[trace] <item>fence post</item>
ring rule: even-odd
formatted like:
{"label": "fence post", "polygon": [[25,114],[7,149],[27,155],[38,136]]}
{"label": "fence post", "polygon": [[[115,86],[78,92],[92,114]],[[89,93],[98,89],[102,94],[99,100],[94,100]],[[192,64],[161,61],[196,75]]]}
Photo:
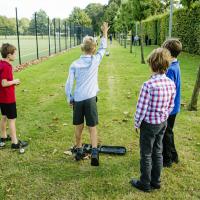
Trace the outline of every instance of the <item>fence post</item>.
{"label": "fence post", "polygon": [[78,34],[79,26],[76,26],[76,46],[78,46],[79,41],[78,40],[78,36],[79,38]]}
{"label": "fence post", "polygon": [[75,46],[75,22],[74,24],[73,32],[74,34],[74,48]]}
{"label": "fence post", "polygon": [[70,24],[70,49],[72,47],[71,40],[71,21]]}
{"label": "fence post", "polygon": [[53,21],[54,21],[54,39],[55,51],[55,55],[56,53],[56,26],[55,17]]}
{"label": "fence post", "polygon": [[61,44],[60,31],[60,18],[59,20],[59,50],[61,53]]}
{"label": "fence post", "polygon": [[65,49],[67,49],[67,35],[66,24],[66,20],[65,22]]}
{"label": "fence post", "polygon": [[48,16],[48,36],[49,50],[49,57],[51,54],[51,49],[50,36],[50,20]]}
{"label": "fence post", "polygon": [[15,8],[16,12],[16,23],[17,33],[18,47],[19,63],[21,66],[21,59],[20,46],[19,34],[19,30],[18,19],[17,8]]}
{"label": "fence post", "polygon": [[39,59],[38,45],[38,39],[37,26],[37,14],[35,11],[35,29],[36,43],[36,47],[37,59]]}

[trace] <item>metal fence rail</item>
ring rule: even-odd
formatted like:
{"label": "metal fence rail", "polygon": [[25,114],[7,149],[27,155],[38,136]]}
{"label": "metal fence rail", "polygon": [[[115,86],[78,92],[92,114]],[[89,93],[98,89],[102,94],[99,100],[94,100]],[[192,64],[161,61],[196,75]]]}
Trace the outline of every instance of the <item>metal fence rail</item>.
{"label": "metal fence rail", "polygon": [[29,30],[25,33],[21,31],[22,28],[19,22],[18,15],[18,11],[16,7],[15,11],[16,17],[16,30],[10,34],[6,27],[0,24],[0,45],[3,43],[10,43],[16,46],[18,51],[18,56],[17,61],[13,64],[17,65],[47,56],[69,49],[81,44],[83,37],[87,35],[93,35],[93,29],[86,27],[69,22],[54,18],[52,21],[49,17],[46,20],[44,25],[42,27],[39,23],[37,12],[34,15],[34,22],[31,27],[29,25]]}

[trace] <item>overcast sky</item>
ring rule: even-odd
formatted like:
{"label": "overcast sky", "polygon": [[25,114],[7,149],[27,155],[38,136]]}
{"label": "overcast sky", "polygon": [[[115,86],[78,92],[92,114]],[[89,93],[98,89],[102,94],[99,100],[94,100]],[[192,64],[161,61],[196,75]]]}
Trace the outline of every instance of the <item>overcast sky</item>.
{"label": "overcast sky", "polygon": [[0,0],[0,15],[3,15],[9,17],[15,17],[15,7],[19,8],[18,9],[18,17],[20,18],[24,17],[31,18],[33,13],[38,10],[41,9],[45,10],[45,11],[50,18],[58,17],[63,18],[67,18],[75,6],[76,7],[84,8],[90,3],[100,3],[104,5],[108,3],[108,0]]}

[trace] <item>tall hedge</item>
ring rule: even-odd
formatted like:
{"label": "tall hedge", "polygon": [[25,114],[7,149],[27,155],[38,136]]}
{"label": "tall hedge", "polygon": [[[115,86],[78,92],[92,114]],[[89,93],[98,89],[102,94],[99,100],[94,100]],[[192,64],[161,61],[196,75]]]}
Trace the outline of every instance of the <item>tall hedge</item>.
{"label": "tall hedge", "polygon": [[[183,45],[183,50],[190,53],[195,54],[199,54],[200,56],[200,6],[199,4],[194,6],[190,9],[184,9],[186,8],[175,10],[173,14],[173,18],[172,37],[175,37],[180,39]],[[152,43],[152,44],[156,44],[161,45],[165,40],[168,36],[169,22],[169,14],[165,14],[163,15],[155,16],[143,21],[143,26],[144,36],[146,33],[150,39],[151,37]]]}

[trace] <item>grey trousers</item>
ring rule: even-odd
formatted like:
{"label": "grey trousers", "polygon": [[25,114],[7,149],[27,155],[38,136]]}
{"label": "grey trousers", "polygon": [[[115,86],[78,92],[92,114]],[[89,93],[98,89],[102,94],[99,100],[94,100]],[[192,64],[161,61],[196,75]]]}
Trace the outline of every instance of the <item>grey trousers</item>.
{"label": "grey trousers", "polygon": [[160,177],[163,164],[163,155],[162,157],[163,146],[162,142],[165,130],[167,125],[167,121],[164,122],[160,124],[150,124],[144,121],[143,121],[140,128],[140,158],[141,156],[140,163],[140,167],[141,175],[140,179],[141,183],[145,186],[150,186],[150,183],[156,184],[160,184]]}

